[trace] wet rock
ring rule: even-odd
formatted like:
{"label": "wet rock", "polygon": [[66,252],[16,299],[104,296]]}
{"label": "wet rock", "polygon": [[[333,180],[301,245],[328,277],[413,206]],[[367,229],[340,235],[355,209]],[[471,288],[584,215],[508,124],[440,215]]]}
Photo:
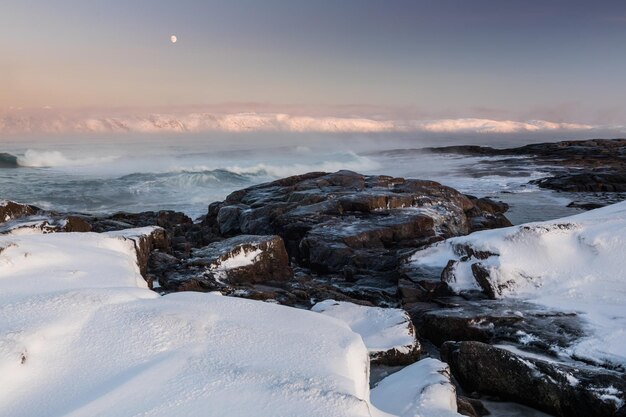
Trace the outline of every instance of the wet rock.
{"label": "wet rock", "polygon": [[576,313],[551,311],[540,306],[526,302],[511,300],[489,300],[485,299],[467,300],[461,297],[448,297],[435,300],[429,303],[416,303],[406,306],[421,337],[428,340],[437,346],[441,346],[445,341],[478,341],[486,343],[511,343],[544,355],[556,356],[570,345],[572,340],[580,338],[584,333]]}
{"label": "wet rock", "polygon": [[578,208],[582,210],[591,210],[599,208],[606,206],[606,204],[597,202],[587,202],[573,201],[567,205],[567,207],[574,208]]}
{"label": "wet rock", "polygon": [[30,205],[17,203],[13,201],[0,201],[0,224],[4,223],[20,218],[34,215],[41,211],[40,209],[34,206]]}
{"label": "wet rock", "polygon": [[82,216],[92,227],[93,231],[100,233],[139,227],[158,226],[167,231],[171,244],[170,250],[182,259],[189,256],[193,248],[199,248],[223,238],[218,235],[218,231],[202,223],[195,223],[184,213],[167,210],[155,212],[129,213],[123,212],[104,217]]}
{"label": "wet rock", "polygon": [[[366,176],[348,171],[340,171],[335,173],[312,173],[287,178],[237,191],[228,196],[225,201],[211,205],[202,223],[204,227],[218,231],[224,236],[242,234],[282,236],[292,264],[310,269],[313,273],[326,276],[332,275],[335,284],[345,293],[351,289],[368,287],[381,294],[384,300],[389,292],[392,298],[397,297],[400,274],[398,270],[412,251],[448,237],[466,234],[473,231],[473,219],[480,219],[480,228],[509,224],[503,214],[506,207],[490,200],[470,198],[452,189],[432,181],[410,180],[385,176]],[[335,277],[344,280],[340,284]],[[405,293],[411,290],[405,285]]]}
{"label": "wet rock", "polygon": [[191,284],[194,289],[207,291],[228,288],[234,285],[273,282],[285,282],[293,278],[293,271],[289,265],[288,258],[282,239],[278,236],[241,235],[207,245],[193,250],[190,257],[176,264],[174,270],[168,271],[159,279],[162,286],[169,290],[186,290]]}
{"label": "wet rock", "polygon": [[592,171],[584,173],[568,173],[531,182],[543,188],[567,192],[608,192],[612,193],[619,192],[626,192],[626,172],[608,172],[602,171]]}
{"label": "wet rock", "polygon": [[475,206],[470,212],[471,216],[470,220],[472,231],[482,230],[496,228],[507,227],[512,225],[508,219],[503,215],[509,208],[508,204],[488,198],[478,198],[471,196],[467,196],[471,199]]}
{"label": "wet rock", "polygon": [[64,216],[53,213],[49,213],[41,212],[41,214],[32,215],[19,218],[12,220],[0,225],[0,234],[21,233],[41,233],[74,232],[88,232],[92,230],[90,224],[81,217],[77,216]]}
{"label": "wet rock", "polygon": [[496,299],[497,295],[501,294],[502,289],[493,285],[489,278],[490,274],[489,271],[481,262],[471,264],[471,270],[475,280],[479,285],[482,289],[485,294],[491,299]]}
{"label": "wet rock", "polygon": [[446,342],[441,349],[442,359],[450,365],[452,373],[466,391],[495,395],[505,399],[522,403],[558,416],[577,417],[604,417],[625,415],[624,402],[624,392],[626,385],[623,375],[613,372],[566,365],[517,355],[505,349],[478,342]]}
{"label": "wet rock", "polygon": [[489,413],[484,407],[480,401],[478,400],[462,396],[457,396],[457,410],[459,414],[471,417],[480,417],[484,415],[488,415]]}
{"label": "wet rock", "polygon": [[[564,192],[603,193],[615,193],[626,192],[626,139],[593,139],[587,140],[532,144],[516,148],[503,149],[475,146],[458,146],[422,149],[421,153],[427,152],[461,154],[465,155],[499,157],[501,158],[489,162],[491,170],[505,168],[511,168],[511,164],[531,164],[539,166],[542,171],[549,171],[552,176],[530,182],[542,187]],[[512,161],[507,156],[522,157],[527,158]],[[598,204],[602,204],[601,196]]]}

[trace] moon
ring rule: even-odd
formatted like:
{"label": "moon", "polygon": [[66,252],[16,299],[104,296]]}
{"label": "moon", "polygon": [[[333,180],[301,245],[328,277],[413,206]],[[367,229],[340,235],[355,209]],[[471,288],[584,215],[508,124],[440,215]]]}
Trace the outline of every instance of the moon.
{"label": "moon", "polygon": [[170,40],[172,44],[173,42],[173,44],[177,42],[177,36],[175,35],[171,35]]}

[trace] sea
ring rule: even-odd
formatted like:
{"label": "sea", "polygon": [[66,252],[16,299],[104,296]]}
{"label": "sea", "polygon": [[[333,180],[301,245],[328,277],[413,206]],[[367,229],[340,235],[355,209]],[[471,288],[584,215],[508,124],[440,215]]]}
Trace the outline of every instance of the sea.
{"label": "sea", "polygon": [[433,180],[478,197],[488,196],[506,202],[511,206],[508,216],[514,224],[551,219],[578,213],[579,209],[567,208],[572,196],[541,189],[528,181],[550,175],[548,168],[525,163],[493,164],[495,158],[423,153],[418,150],[425,147],[472,144],[499,147],[510,147],[538,141],[492,135],[485,137],[438,137],[425,139],[405,134],[381,134],[267,133],[249,132],[233,134],[217,132],[191,135],[179,134],[146,135],[22,137],[0,139],[0,200],[12,200],[56,211],[97,214],[109,214],[120,211],[133,212],[164,210],[183,211],[194,219],[206,213],[209,203],[222,200],[232,191],[284,177],[314,171],[332,172],[344,169],[366,174],[377,174]]}

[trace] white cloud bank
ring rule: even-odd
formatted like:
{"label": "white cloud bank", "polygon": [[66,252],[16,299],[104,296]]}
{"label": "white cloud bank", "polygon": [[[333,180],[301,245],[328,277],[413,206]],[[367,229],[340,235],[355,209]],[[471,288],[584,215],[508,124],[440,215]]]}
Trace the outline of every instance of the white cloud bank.
{"label": "white cloud bank", "polygon": [[17,111],[0,113],[0,134],[57,133],[137,133],[184,132],[194,133],[209,131],[232,132],[307,132],[352,133],[415,132],[440,133],[464,133],[497,134],[551,132],[571,132],[590,131],[607,127],[573,123],[558,123],[541,120],[520,121],[471,118],[424,120],[383,120],[359,117],[319,117],[292,115],[281,113],[242,113],[220,114],[198,112],[182,114],[156,113],[144,116],[126,116],[104,117],[67,116],[59,113],[43,113],[35,114]]}

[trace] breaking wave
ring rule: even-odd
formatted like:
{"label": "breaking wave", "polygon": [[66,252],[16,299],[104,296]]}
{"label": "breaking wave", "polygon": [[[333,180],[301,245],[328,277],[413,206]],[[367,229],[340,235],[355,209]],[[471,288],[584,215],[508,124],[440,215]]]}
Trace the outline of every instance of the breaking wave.
{"label": "breaking wave", "polygon": [[176,189],[180,190],[194,188],[214,188],[219,187],[242,186],[250,183],[251,179],[247,176],[221,169],[213,170],[189,171],[158,173],[135,173],[123,176],[116,180],[122,183],[129,183],[131,190],[137,193],[158,190]]}
{"label": "breaking wave", "polygon": [[97,157],[69,158],[59,151],[41,151],[28,149],[23,156],[17,156],[6,153],[0,154],[0,168],[6,168],[29,167],[36,168],[59,167],[72,166],[84,166],[105,163],[113,161],[118,158],[113,156],[103,157]]}
{"label": "breaking wave", "polygon": [[370,171],[378,169],[381,167],[379,163],[367,157],[361,156],[351,152],[347,152],[341,160],[323,161],[315,163],[303,164],[274,165],[262,163],[245,167],[236,165],[227,168],[228,171],[243,175],[264,175],[270,177],[279,178],[311,172],[334,172],[340,170],[351,170],[366,173]]}

